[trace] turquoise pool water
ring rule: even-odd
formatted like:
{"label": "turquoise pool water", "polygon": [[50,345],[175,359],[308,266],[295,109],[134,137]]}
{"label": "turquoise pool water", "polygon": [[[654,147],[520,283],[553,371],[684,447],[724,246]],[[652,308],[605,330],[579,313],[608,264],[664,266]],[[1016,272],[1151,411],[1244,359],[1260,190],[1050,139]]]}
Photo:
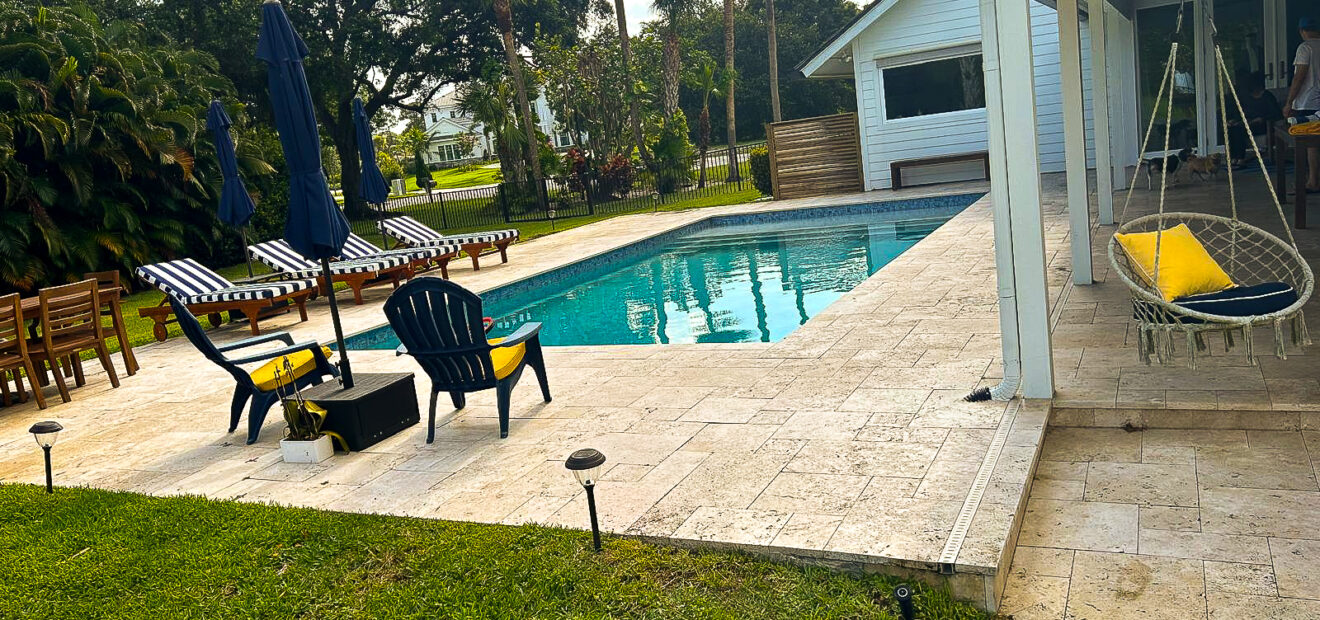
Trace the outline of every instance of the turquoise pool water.
{"label": "turquoise pool water", "polygon": [[[485,314],[495,319],[492,336],[508,334],[526,321],[542,322],[541,341],[547,345],[574,345],[773,342],[781,339],[980,197],[974,194],[864,205],[798,210],[709,220],[483,294]],[[398,343],[387,324],[349,338],[349,349],[393,349]]]}

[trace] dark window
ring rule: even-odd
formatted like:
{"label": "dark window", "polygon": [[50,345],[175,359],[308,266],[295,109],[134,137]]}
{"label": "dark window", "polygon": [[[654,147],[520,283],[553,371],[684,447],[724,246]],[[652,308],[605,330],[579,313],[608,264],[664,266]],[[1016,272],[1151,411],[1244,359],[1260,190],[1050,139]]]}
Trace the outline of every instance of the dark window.
{"label": "dark window", "polygon": [[981,55],[977,54],[910,65],[883,68],[884,97],[886,112],[885,117],[890,120],[964,110],[985,108],[985,102]]}

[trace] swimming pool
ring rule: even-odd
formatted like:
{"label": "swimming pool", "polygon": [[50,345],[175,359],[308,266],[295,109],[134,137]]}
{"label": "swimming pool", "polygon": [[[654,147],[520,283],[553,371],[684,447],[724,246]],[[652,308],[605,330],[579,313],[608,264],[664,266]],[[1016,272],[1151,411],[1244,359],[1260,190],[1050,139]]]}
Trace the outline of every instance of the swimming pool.
{"label": "swimming pool", "polygon": [[[496,319],[491,336],[505,335],[529,320],[542,322],[541,342],[547,345],[582,345],[759,342],[777,342],[982,196],[978,193],[846,206],[811,208],[711,218],[481,294],[486,314]],[[391,328],[386,324],[348,338],[348,349],[393,349],[399,344]]]}

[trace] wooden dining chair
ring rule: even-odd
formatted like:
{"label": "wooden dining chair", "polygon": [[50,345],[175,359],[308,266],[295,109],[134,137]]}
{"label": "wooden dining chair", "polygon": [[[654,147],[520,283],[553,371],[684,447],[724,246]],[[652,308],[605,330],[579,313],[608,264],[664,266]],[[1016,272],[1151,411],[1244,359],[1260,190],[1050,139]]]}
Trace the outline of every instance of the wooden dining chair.
{"label": "wooden dining chair", "polygon": [[89,279],[76,283],[41,289],[39,293],[40,308],[39,312],[40,336],[29,348],[29,355],[36,365],[44,362],[50,366],[63,402],[71,401],[67,384],[59,368],[60,359],[71,362],[78,385],[82,385],[81,366],[77,362],[79,354],[84,351],[95,351],[113,386],[117,389],[119,382],[106,346],[100,312],[101,307],[96,279]]}
{"label": "wooden dining chair", "polygon": [[124,361],[127,374],[131,376],[135,374],[139,367],[129,342],[121,307],[121,295],[128,293],[121,280],[119,271],[107,271],[103,272],[93,272],[84,274],[84,278],[97,280],[98,290],[115,289],[118,293],[111,295],[101,295],[101,316],[110,318],[113,331],[119,342],[121,355]]}
{"label": "wooden dining chair", "polygon": [[37,375],[32,361],[28,353],[20,296],[16,293],[0,297],[0,394],[6,407],[12,404],[8,380],[4,377],[5,373],[12,373],[19,401],[27,400],[20,371],[25,374],[29,387],[35,396],[39,408],[46,409],[46,403],[40,387],[37,383]]}

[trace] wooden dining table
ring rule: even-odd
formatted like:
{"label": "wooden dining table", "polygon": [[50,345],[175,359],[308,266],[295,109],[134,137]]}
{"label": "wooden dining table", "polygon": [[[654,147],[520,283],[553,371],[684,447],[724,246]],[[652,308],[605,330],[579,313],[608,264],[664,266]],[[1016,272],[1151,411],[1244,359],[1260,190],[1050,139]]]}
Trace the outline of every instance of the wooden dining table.
{"label": "wooden dining table", "polygon": [[1275,190],[1281,201],[1286,202],[1287,193],[1286,172],[1283,164],[1287,148],[1291,148],[1293,152],[1295,194],[1293,203],[1294,213],[1294,229],[1305,229],[1307,225],[1307,198],[1306,179],[1308,171],[1308,149],[1320,147],[1320,134],[1305,134],[1295,135],[1290,133],[1286,124],[1276,123],[1274,134]]}
{"label": "wooden dining table", "polygon": [[[115,327],[124,325],[121,306],[119,302],[126,291],[121,287],[111,287],[98,288],[98,295],[102,310],[109,310],[114,314],[113,319]],[[20,301],[25,320],[28,324],[29,336],[34,339],[38,337],[37,328],[40,321],[33,313],[40,309],[40,298],[36,296],[22,298]],[[134,374],[139,368],[125,332],[116,328],[116,334],[120,342],[121,350],[129,374]]]}

